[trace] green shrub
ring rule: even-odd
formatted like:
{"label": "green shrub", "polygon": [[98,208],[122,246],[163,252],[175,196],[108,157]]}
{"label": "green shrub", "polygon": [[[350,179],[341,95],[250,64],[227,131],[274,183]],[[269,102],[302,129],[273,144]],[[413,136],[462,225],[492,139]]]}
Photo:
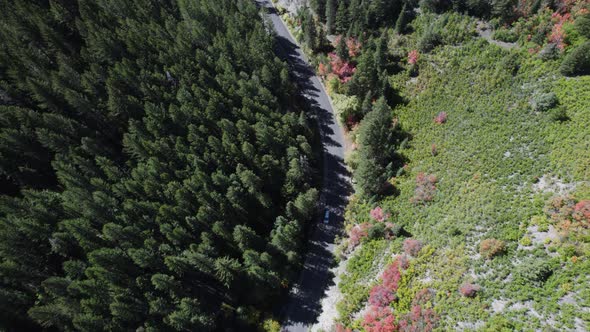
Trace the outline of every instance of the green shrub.
{"label": "green shrub", "polygon": [[368,238],[372,240],[375,239],[379,239],[384,237],[385,233],[385,225],[382,223],[377,223],[372,226],[368,231]]}
{"label": "green shrub", "polygon": [[517,33],[510,29],[503,27],[500,28],[496,30],[495,30],[492,37],[493,39],[505,42],[515,42],[519,39]]}
{"label": "green shrub", "polygon": [[513,76],[517,74],[520,68],[520,59],[517,53],[511,53],[505,57],[500,63],[501,66],[506,70],[512,74]]}
{"label": "green shrub", "polygon": [[[352,122],[358,122],[362,116],[360,106],[360,102],[356,96],[348,96],[334,93],[332,96],[333,105],[339,121],[342,124],[347,126]],[[350,130],[350,127],[346,128]]]}
{"label": "green shrub", "polygon": [[575,27],[579,34],[589,39],[590,39],[590,14],[586,14],[577,18],[575,22]]}
{"label": "green shrub", "polygon": [[568,259],[573,256],[576,256],[577,254],[577,250],[575,245],[571,244],[565,244],[559,248],[558,251],[560,255],[564,258]]}
{"label": "green shrub", "polygon": [[433,29],[429,28],[424,33],[418,42],[418,49],[422,52],[428,52],[435,48],[437,46],[441,44],[441,40],[442,38],[440,34]]}
{"label": "green shrub", "polygon": [[568,76],[574,76],[585,75],[590,74],[590,41],[587,41],[573,50],[564,59],[561,65],[560,70],[563,75]]}
{"label": "green shrub", "polygon": [[266,332],[279,332],[281,328],[280,323],[275,320],[271,319],[266,319],[263,323],[263,330]]}
{"label": "green shrub", "polygon": [[490,2],[485,0],[466,0],[466,4],[469,14],[479,17],[487,17],[490,13],[491,9]]}
{"label": "green shrub", "polygon": [[437,13],[439,14],[445,11],[450,8],[451,4],[451,1],[445,0],[420,0],[419,3],[420,8],[428,12]]}
{"label": "green shrub", "polygon": [[535,94],[530,102],[533,111],[538,112],[544,112],[548,110],[553,108],[558,105],[558,100],[556,95],[552,92],[548,93],[543,93]]}
{"label": "green shrub", "polygon": [[514,19],[517,13],[514,9],[517,4],[517,0],[492,0],[492,15],[499,18],[501,22],[509,22]]}
{"label": "green shrub", "polygon": [[555,43],[548,43],[538,54],[539,58],[545,61],[552,60],[558,58],[560,52],[559,49]]}
{"label": "green shrub", "polygon": [[520,241],[520,244],[523,246],[530,246],[532,243],[532,241],[530,237],[528,236],[523,237]]}
{"label": "green shrub", "polygon": [[516,274],[521,280],[524,284],[529,283],[539,286],[548,279],[551,275],[553,271],[551,266],[548,262],[543,259],[537,258],[526,261],[517,267]]}
{"label": "green shrub", "polygon": [[559,107],[549,111],[549,119],[552,121],[556,121],[561,122],[565,121],[569,119],[567,115],[567,113],[564,107]]}

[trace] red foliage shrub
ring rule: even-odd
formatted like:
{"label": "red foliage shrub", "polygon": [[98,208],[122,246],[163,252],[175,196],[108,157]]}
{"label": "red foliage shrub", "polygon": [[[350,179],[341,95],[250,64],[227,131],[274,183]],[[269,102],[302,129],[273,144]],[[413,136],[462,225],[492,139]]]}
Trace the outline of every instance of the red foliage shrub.
{"label": "red foliage shrub", "polygon": [[390,303],[396,300],[396,296],[394,292],[383,285],[381,284],[373,286],[370,292],[369,301],[368,301],[370,305],[384,307],[389,306]]}
{"label": "red foliage shrub", "polygon": [[575,207],[576,203],[573,197],[567,195],[565,196],[558,196],[554,197],[547,202],[544,208],[544,212],[555,222],[560,222],[570,218],[574,212]]}
{"label": "red foliage shrub", "polygon": [[481,242],[480,245],[479,251],[481,255],[487,259],[489,259],[501,253],[505,250],[505,242],[494,238],[489,238],[491,239],[486,239]]}
{"label": "red foliage shrub", "polygon": [[370,211],[370,216],[375,220],[381,222],[385,221],[386,219],[390,217],[390,214],[386,214],[381,207],[376,207]]}
{"label": "red foliage shrub", "polygon": [[420,305],[416,305],[412,307],[412,308],[410,313],[400,317],[399,324],[399,331],[410,332],[428,332],[433,330],[439,320],[439,316],[430,308],[424,308]]}
{"label": "red foliage shrub", "polygon": [[382,283],[385,288],[393,292],[397,291],[399,284],[400,279],[401,281],[401,271],[404,261],[399,255],[384,271],[382,275]]}
{"label": "red foliage shrub", "polygon": [[555,43],[560,50],[564,50],[565,46],[566,33],[563,29],[564,24],[572,21],[571,16],[568,12],[562,15],[556,12],[552,14],[552,20],[554,24],[548,38],[550,43]]}
{"label": "red foliage shrub", "polygon": [[392,313],[391,308],[387,307],[382,307],[372,306],[368,312],[365,315],[363,319],[362,326],[366,332],[391,332],[399,330],[397,324],[396,326],[395,318]]}
{"label": "red foliage shrub", "polygon": [[[359,54],[361,49],[361,45],[360,41],[359,41],[353,37],[349,37],[344,40],[345,43],[348,50],[348,54],[350,58],[355,57]],[[335,41],[331,44],[335,47],[340,43],[343,37],[342,35],[338,35],[334,40]]]}
{"label": "red foliage shrub", "polygon": [[554,197],[545,204],[544,211],[556,225],[558,229],[566,234],[571,230],[582,228],[588,228],[590,225],[590,200],[585,200],[579,201],[568,195],[560,196]]}
{"label": "red foliage shrub", "polygon": [[348,82],[352,77],[356,69],[351,63],[343,61],[338,55],[332,52],[328,54],[330,60],[330,64],[332,69],[332,73],[338,76],[341,82],[344,83]]}
{"label": "red foliage shrub", "polygon": [[403,248],[404,252],[409,255],[414,257],[418,255],[423,246],[422,242],[418,240],[409,238],[405,240],[404,239]]}
{"label": "red foliage shrub", "polygon": [[464,283],[459,289],[460,292],[463,296],[471,298],[476,296],[475,295],[481,290],[480,286],[469,283]]}
{"label": "red foliage shrub", "polygon": [[354,57],[358,55],[361,49],[361,42],[352,37],[346,39],[346,43],[350,57]]}
{"label": "red foliage shrub", "polygon": [[408,63],[411,65],[415,65],[418,61],[420,57],[420,55],[418,51],[417,50],[413,50],[408,53]]}
{"label": "red foliage shrub", "polygon": [[346,117],[345,125],[345,129],[347,132],[350,131],[348,128],[352,128],[357,125],[358,125],[361,119],[358,115],[355,114],[351,114]]}
{"label": "red foliage shrub", "polygon": [[368,236],[368,230],[370,226],[370,224],[365,222],[354,226],[351,229],[349,233],[349,249],[352,249],[358,245],[362,239]]}
{"label": "red foliage shrub", "polygon": [[585,224],[587,227],[590,222],[590,200],[583,200],[579,202],[574,206],[574,211],[572,215],[575,220],[580,221],[585,221]]}
{"label": "red foliage shrub", "polygon": [[436,182],[438,181],[435,175],[427,175],[424,173],[419,173],[416,178],[416,184],[415,193],[411,200],[414,204],[418,204],[428,202],[433,200],[436,192]]}
{"label": "red foliage shrub", "polygon": [[335,328],[336,332],[352,332],[352,329],[346,327],[340,323],[336,323]]}
{"label": "red foliage shrub", "polygon": [[425,288],[416,293],[412,302],[412,306],[428,304],[426,303],[430,302],[433,298],[433,291],[427,288]]}
{"label": "red foliage shrub", "polygon": [[399,263],[399,268],[402,270],[406,270],[409,266],[409,261],[407,256],[405,255],[401,255],[397,257],[397,259]]}
{"label": "red foliage shrub", "polygon": [[399,233],[401,229],[401,227],[393,223],[389,222],[385,222],[385,238],[387,239],[391,239],[396,237]]}
{"label": "red foliage shrub", "polygon": [[441,113],[440,111],[434,119],[434,122],[438,124],[442,124],[446,122],[447,120],[447,113],[443,111]]}
{"label": "red foliage shrub", "polygon": [[319,63],[318,68],[318,72],[319,76],[324,77],[326,77],[329,73],[329,71],[328,66],[323,63]]}

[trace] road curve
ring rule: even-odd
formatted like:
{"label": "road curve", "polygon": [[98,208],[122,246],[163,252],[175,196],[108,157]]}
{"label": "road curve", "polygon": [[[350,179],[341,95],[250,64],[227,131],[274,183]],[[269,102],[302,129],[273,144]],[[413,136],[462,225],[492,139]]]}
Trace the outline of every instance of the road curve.
{"label": "road curve", "polygon": [[307,331],[316,321],[321,312],[321,300],[329,286],[333,284],[333,274],[329,271],[333,264],[334,241],[337,234],[342,231],[344,210],[351,192],[350,177],[344,163],[345,141],[343,131],[336,120],[329,98],[320,81],[301,50],[278,15],[270,0],[256,0],[258,5],[266,8],[268,18],[276,33],[278,55],[288,62],[301,94],[307,99],[319,126],[323,148],[323,176],[322,203],[331,211],[330,224],[324,225],[322,220],[318,220],[308,243],[308,250],[299,280],[292,288],[282,312],[282,332],[300,332]]}

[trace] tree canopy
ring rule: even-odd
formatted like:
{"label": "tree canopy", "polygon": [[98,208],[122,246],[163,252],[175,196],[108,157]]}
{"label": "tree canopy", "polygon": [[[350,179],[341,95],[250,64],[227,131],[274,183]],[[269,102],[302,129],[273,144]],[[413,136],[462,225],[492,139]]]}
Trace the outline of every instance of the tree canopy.
{"label": "tree canopy", "polygon": [[310,185],[316,163],[310,144],[311,134],[306,115],[293,111],[288,67],[274,55],[274,41],[252,0],[170,0],[24,1],[0,1],[2,15],[0,59],[0,175],[3,185],[0,207],[0,328],[20,330],[50,328],[69,331],[174,330],[208,330],[244,326],[269,310],[297,267],[303,228],[313,213],[318,192]]}

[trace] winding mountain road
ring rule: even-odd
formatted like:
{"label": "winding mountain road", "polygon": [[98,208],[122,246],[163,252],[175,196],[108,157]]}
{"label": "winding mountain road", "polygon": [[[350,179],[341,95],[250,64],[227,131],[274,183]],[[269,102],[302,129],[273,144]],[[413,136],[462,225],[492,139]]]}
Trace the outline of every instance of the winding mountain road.
{"label": "winding mountain road", "polygon": [[329,224],[325,225],[322,220],[318,220],[308,243],[308,250],[299,280],[292,288],[283,311],[282,332],[300,332],[307,331],[316,321],[321,312],[321,300],[325,295],[326,290],[333,284],[333,275],[330,271],[334,261],[333,257],[335,236],[342,230],[344,210],[349,196],[352,191],[349,175],[344,163],[345,141],[343,130],[337,123],[329,98],[314,71],[307,61],[306,57],[289,32],[276,11],[270,0],[256,0],[258,6],[266,8],[268,18],[276,32],[278,55],[290,65],[293,76],[302,94],[307,99],[319,126],[323,148],[323,178],[322,201],[323,206],[331,211]]}

